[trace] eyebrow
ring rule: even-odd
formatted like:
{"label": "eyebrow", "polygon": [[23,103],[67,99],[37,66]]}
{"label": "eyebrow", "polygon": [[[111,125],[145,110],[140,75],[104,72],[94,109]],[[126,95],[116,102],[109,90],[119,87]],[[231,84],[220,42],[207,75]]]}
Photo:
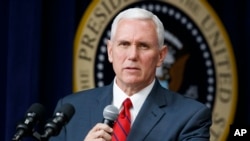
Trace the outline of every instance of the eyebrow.
{"label": "eyebrow", "polygon": [[[136,42],[137,45],[141,44],[142,45],[151,45],[149,42],[145,41],[140,41]],[[123,40],[117,40],[114,42],[121,43],[127,43],[131,44],[131,42],[127,40],[121,39]]]}

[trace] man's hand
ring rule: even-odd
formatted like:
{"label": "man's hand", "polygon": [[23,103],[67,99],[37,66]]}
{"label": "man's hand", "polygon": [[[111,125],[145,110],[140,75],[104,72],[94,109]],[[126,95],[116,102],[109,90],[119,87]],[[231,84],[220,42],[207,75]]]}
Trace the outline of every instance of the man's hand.
{"label": "man's hand", "polygon": [[111,141],[113,130],[112,128],[107,125],[103,123],[97,123],[88,133],[84,140],[85,141]]}

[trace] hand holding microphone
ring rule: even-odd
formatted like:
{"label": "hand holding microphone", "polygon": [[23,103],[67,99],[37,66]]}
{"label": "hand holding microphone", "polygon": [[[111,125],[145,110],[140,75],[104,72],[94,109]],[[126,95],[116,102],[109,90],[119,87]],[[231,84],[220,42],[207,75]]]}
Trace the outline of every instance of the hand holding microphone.
{"label": "hand holding microphone", "polygon": [[113,127],[114,122],[117,118],[119,113],[119,111],[116,107],[112,105],[109,105],[105,107],[103,111],[103,123],[97,123],[89,132],[85,138],[84,141],[90,141],[101,138],[105,140],[111,140],[112,127]]}

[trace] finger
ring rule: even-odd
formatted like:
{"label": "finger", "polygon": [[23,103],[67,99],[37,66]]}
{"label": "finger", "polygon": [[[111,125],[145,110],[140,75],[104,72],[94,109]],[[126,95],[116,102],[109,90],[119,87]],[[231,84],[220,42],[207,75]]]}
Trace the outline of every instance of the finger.
{"label": "finger", "polygon": [[88,132],[88,133],[85,138],[84,141],[92,141],[98,139],[99,137],[98,131],[102,128],[98,127],[101,125],[97,124]]}
{"label": "finger", "polygon": [[107,140],[111,140],[112,136],[111,138],[111,133],[108,132],[102,129],[98,131],[97,131],[95,136],[97,136],[97,138],[102,138],[107,141]]}
{"label": "finger", "polygon": [[96,124],[95,128],[94,126],[95,130],[95,131],[102,130],[106,131],[104,132],[112,133],[113,131],[113,129],[106,124],[101,123],[97,123],[99,124]]}
{"label": "finger", "polygon": [[110,141],[112,138],[112,134],[108,132],[106,132],[104,131],[101,135],[101,137],[107,141]]}
{"label": "finger", "polygon": [[90,140],[111,140],[111,135],[113,131],[113,129],[107,125],[102,123],[99,123],[95,125],[89,132],[85,138],[85,141]]}

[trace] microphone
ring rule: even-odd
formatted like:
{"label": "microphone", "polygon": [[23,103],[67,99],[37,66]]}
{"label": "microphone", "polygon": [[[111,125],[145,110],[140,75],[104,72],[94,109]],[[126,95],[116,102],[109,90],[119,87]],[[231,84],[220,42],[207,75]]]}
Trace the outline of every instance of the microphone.
{"label": "microphone", "polygon": [[104,117],[103,123],[109,125],[111,127],[113,127],[114,123],[115,120],[117,119],[119,112],[118,108],[114,107],[116,106],[111,105],[107,105],[104,109],[103,113],[103,117]]}
{"label": "microphone", "polygon": [[43,135],[41,135],[41,139],[46,140],[50,137],[53,136],[55,136],[59,134],[63,126],[67,123],[68,123],[71,118],[75,112],[75,110],[73,106],[71,104],[67,103],[68,104],[65,104],[56,112],[55,113],[52,119],[52,120],[47,123],[46,123],[44,128],[45,130]]}
{"label": "microphone", "polygon": [[38,103],[35,103],[30,106],[31,107],[27,110],[26,115],[24,121],[18,124],[16,128],[17,132],[16,133],[12,139],[12,141],[16,141],[20,140],[23,136],[30,135],[32,134],[32,131],[36,123],[44,118],[45,114],[45,110],[44,106]]}

